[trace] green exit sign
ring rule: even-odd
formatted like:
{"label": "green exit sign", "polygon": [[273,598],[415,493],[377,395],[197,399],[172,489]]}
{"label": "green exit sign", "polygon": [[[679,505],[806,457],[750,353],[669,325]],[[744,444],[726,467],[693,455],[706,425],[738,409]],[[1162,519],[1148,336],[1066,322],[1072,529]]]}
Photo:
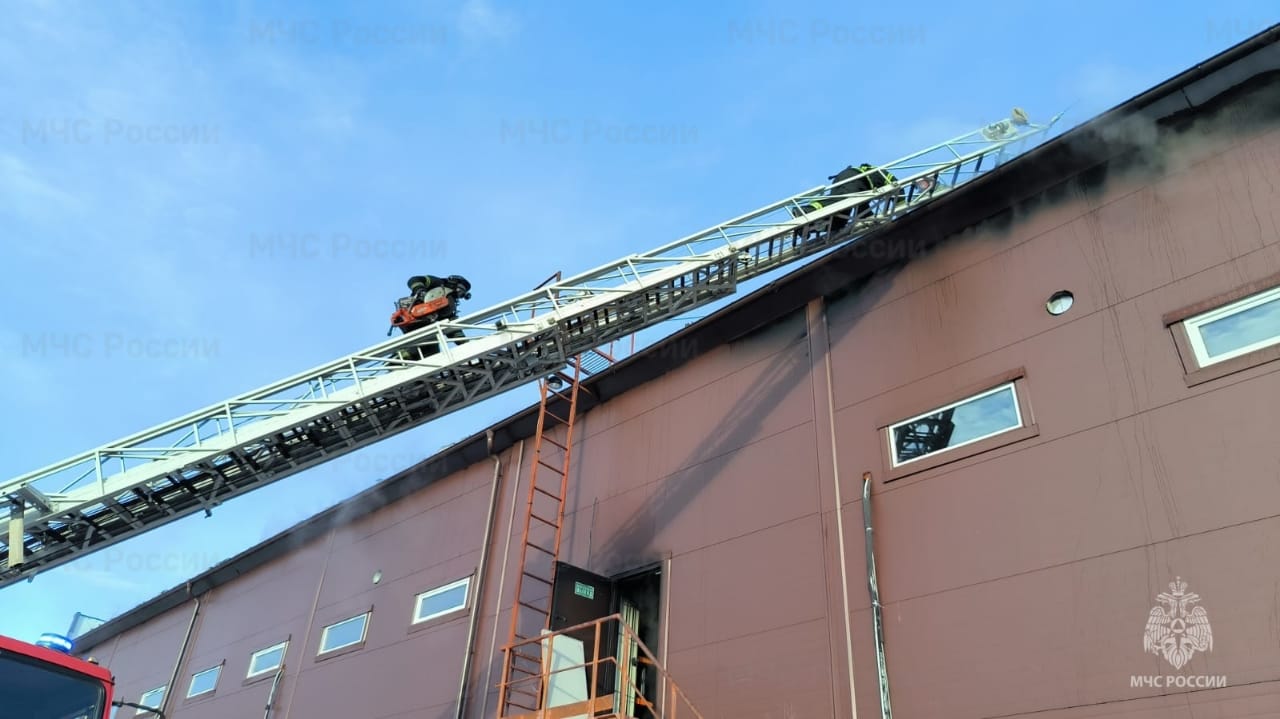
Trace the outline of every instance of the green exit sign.
{"label": "green exit sign", "polygon": [[595,594],[595,590],[593,586],[581,582],[575,581],[574,592],[577,595],[589,599],[594,599]]}

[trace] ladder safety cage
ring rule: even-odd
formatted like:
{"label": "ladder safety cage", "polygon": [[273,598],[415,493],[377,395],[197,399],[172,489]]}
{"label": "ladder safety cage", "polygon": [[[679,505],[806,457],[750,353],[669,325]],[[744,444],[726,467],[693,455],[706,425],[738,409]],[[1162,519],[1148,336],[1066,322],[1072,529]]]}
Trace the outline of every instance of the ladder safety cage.
{"label": "ladder safety cage", "polygon": [[[822,185],[641,254],[634,254],[479,311],[391,339],[351,355],[7,481],[0,484],[0,553],[0,587],[196,512],[208,513],[221,502],[563,369],[576,356],[735,293],[742,282],[845,243],[988,172],[1025,150],[1032,138],[1047,133],[1062,113],[1043,124],[1031,123],[1019,109],[1011,117],[875,168],[892,172],[896,181],[869,191],[849,192],[848,187],[870,172],[834,185]],[[423,360],[402,359],[398,351],[435,341],[441,351]],[[831,232],[832,221],[843,214],[850,217],[839,232]]]}

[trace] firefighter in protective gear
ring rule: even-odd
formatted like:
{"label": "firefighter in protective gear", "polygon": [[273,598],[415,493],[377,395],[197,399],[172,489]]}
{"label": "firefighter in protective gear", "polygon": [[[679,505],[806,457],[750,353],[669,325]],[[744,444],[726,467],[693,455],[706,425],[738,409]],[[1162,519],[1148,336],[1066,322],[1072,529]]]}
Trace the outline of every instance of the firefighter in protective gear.
{"label": "firefighter in protective gear", "polygon": [[[884,187],[896,182],[896,178],[890,171],[878,168],[868,163],[863,163],[856,167],[850,165],[834,175],[828,177],[834,186],[828,191],[827,196],[812,198],[800,203],[800,209],[791,208],[791,215],[795,217],[819,210],[826,204],[837,202],[846,198],[840,196],[870,191]],[[871,201],[854,206],[851,210],[844,210],[832,216],[830,233],[838,232],[848,225],[851,215],[855,213],[858,220],[872,216]]]}
{"label": "firefighter in protective gear", "polygon": [[[830,191],[831,195],[844,195],[869,191],[886,187],[896,182],[897,178],[890,171],[876,167],[867,163],[862,163],[858,167],[848,166],[836,174],[827,178],[835,185]],[[847,211],[839,213],[833,219],[831,232],[837,232],[846,226],[852,214],[858,219],[865,219],[873,214],[870,201],[855,206],[852,212]],[[844,184],[840,183],[855,177],[858,178]]]}

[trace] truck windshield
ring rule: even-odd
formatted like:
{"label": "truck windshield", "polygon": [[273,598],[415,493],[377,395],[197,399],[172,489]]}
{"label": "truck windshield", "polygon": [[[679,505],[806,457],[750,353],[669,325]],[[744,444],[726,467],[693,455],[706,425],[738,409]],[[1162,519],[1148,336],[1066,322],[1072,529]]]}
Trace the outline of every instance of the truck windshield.
{"label": "truck windshield", "polygon": [[0,652],[0,716],[11,716],[26,719],[101,719],[104,715],[105,689],[102,682],[94,678],[78,674],[67,669],[27,657],[7,652]]}

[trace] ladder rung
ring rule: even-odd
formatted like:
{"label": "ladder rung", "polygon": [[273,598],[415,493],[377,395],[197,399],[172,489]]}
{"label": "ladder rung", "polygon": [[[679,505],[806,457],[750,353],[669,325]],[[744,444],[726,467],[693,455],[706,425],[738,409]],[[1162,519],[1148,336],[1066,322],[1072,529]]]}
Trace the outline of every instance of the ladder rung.
{"label": "ladder rung", "polygon": [[560,475],[563,475],[563,470],[559,467],[549,464],[539,459],[537,463]]}
{"label": "ladder rung", "polygon": [[537,656],[523,655],[524,654],[512,658],[510,668],[512,672],[518,672],[524,674],[539,674],[543,672],[541,661]]}
{"label": "ladder rung", "polygon": [[[539,656],[526,654],[513,650],[512,653],[513,655],[532,661],[541,663],[541,659]],[[513,669],[515,666],[513,663]]]}
{"label": "ladder rung", "polygon": [[546,519],[534,513],[530,513],[530,518],[535,519],[548,525],[554,527],[559,527],[558,522]]}
{"label": "ladder rung", "polygon": [[[540,594],[532,597],[522,591],[520,597],[522,601],[526,602],[526,606],[536,610],[539,615],[547,616],[549,611],[549,607],[551,600],[551,596]],[[545,600],[548,604],[548,610],[538,609],[528,602],[541,602]]]}
{"label": "ladder rung", "polygon": [[518,604],[539,613],[543,615],[549,615],[549,611],[545,610],[533,605],[523,601],[519,601]]}
{"label": "ladder rung", "polygon": [[526,571],[523,575],[530,578],[544,583],[548,585],[553,585],[553,581],[544,578],[533,574]]}
{"label": "ladder rung", "polygon": [[575,381],[574,377],[562,370],[558,370],[553,373],[553,375],[561,379],[562,383],[567,385],[572,386]]}
{"label": "ladder rung", "polygon": [[560,391],[552,390],[552,393],[556,395],[560,399],[567,404],[572,405],[575,401],[576,398],[573,395],[564,393]]}
{"label": "ladder rung", "polygon": [[551,444],[555,446],[563,451],[566,450],[566,447],[555,440],[549,437],[544,436],[541,440]]}
{"label": "ladder rung", "polygon": [[561,498],[560,495],[553,493],[550,491],[542,488],[535,485],[534,490],[554,499],[560,502]]}
{"label": "ladder rung", "polygon": [[556,553],[552,550],[546,548],[533,542],[526,542],[526,546],[534,548],[539,550],[551,556],[555,556]]}
{"label": "ladder rung", "polygon": [[534,574],[526,569],[522,569],[521,574],[522,577],[527,577],[535,579],[542,582],[546,583],[547,581],[540,576]]}

